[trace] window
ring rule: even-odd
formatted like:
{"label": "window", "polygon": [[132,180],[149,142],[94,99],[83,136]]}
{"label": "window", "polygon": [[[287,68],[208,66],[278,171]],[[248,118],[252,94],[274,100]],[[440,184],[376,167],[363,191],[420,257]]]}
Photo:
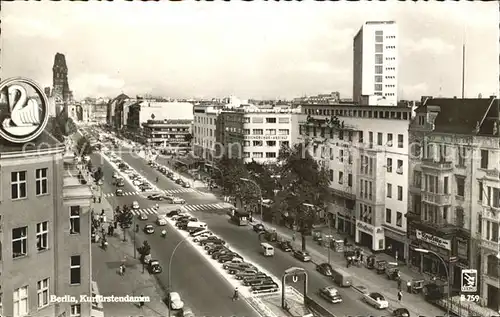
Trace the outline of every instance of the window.
{"label": "window", "polygon": [[70,234],[79,234],[80,232],[80,206],[71,206],[70,209]]}
{"label": "window", "polygon": [[392,184],[388,183],[387,184],[387,198],[392,198]]}
{"label": "window", "polygon": [[289,118],[285,117],[287,118],[279,118],[279,123],[283,123],[281,124],[285,123],[289,123],[290,122]]}
{"label": "window", "polygon": [[402,227],[402,214],[401,212],[397,212],[396,222],[396,226],[401,227]]}
{"label": "window", "polygon": [[261,152],[253,152],[252,155],[253,158],[263,158],[263,153]]}
{"label": "window", "polygon": [[36,187],[36,195],[43,195],[48,193],[48,186],[47,181],[48,183],[47,174],[47,168],[44,168],[40,169],[36,169],[35,173]]}
{"label": "window", "polygon": [[449,194],[449,187],[448,185],[449,181],[449,177],[444,177],[443,189],[443,193],[445,194]]}
{"label": "window", "polygon": [[28,287],[26,284],[26,286],[15,289],[13,293],[13,316],[15,317],[19,317],[28,315],[29,311],[28,310]]}
{"label": "window", "polygon": [[243,134],[246,135],[250,135],[250,129],[243,129]]}
{"label": "window", "polygon": [[392,147],[393,141],[393,135],[392,133],[388,133],[387,136],[387,146]]}
{"label": "window", "polygon": [[414,171],[413,179],[413,183],[414,187],[421,188],[422,177],[422,173],[419,171]]}
{"label": "window", "polygon": [[383,70],[383,66],[381,65],[376,65],[375,68],[375,74],[382,74]]}
{"label": "window", "polygon": [[344,136],[344,132],[345,131],[341,130],[339,132],[338,138],[339,136],[339,140],[343,140]]}
{"label": "window", "polygon": [[253,117],[252,119],[252,123],[263,123],[263,118],[261,117]]}
{"label": "window", "polygon": [[11,175],[11,198],[14,199],[20,199],[25,198],[27,197],[26,186],[26,171],[20,171],[16,172],[12,172]]}
{"label": "window", "polygon": [[47,278],[37,282],[37,290],[38,304],[38,308],[41,308],[45,307],[49,305],[49,300],[48,302],[49,296],[49,279]]}
{"label": "window", "polygon": [[[383,51],[383,44],[375,44],[375,53],[382,53]],[[378,56],[382,56],[382,54],[376,54],[375,56],[376,60],[376,64],[382,64],[381,62],[377,62],[377,58]]]}
{"label": "window", "polygon": [[81,283],[81,260],[79,255],[75,255],[77,256],[71,256],[70,259],[70,284],[72,285]]}
{"label": "window", "polygon": [[483,169],[488,169],[488,150],[481,150],[481,162],[480,167]]}
{"label": "window", "polygon": [[392,213],[391,209],[386,208],[385,218],[385,222],[390,224],[392,220]]}
{"label": "window", "polygon": [[276,123],[276,118],[266,118],[266,123]]}
{"label": "window", "polygon": [[70,317],[81,317],[81,304],[73,304],[75,305],[71,305],[70,310]]}
{"label": "window", "polygon": [[[461,227],[463,227],[465,223],[464,218],[465,218],[464,211],[461,207],[457,207],[456,210],[456,226]],[[497,229],[496,236],[498,236],[498,226],[497,224]]]}
{"label": "window", "polygon": [[266,129],[266,135],[276,135],[276,129]]}
{"label": "window", "polygon": [[377,91],[382,91],[382,84],[374,84],[374,90]]}
{"label": "window", "polygon": [[404,144],[404,136],[402,134],[398,134],[398,148],[403,148]]}
{"label": "window", "polygon": [[343,184],[343,173],[344,172],[340,171],[339,172],[338,176],[339,174],[338,180],[339,178],[338,182],[339,184]]}
{"label": "window", "polygon": [[21,227],[12,229],[12,246],[13,258],[15,258],[27,255],[27,234],[28,228],[26,225],[25,227]]}
{"label": "window", "polygon": [[[375,54],[375,64],[382,64],[383,62],[383,54]],[[376,47],[377,49],[377,44]],[[382,46],[381,44],[380,46]]]}
{"label": "window", "polygon": [[459,146],[458,149],[458,164],[460,167],[464,167],[465,166],[466,148],[463,146]]}
{"label": "window", "polygon": [[339,150],[339,158],[338,158],[340,162],[343,162],[344,160],[344,152],[341,148],[341,150]]}
{"label": "window", "polygon": [[244,145],[245,147],[250,146],[250,141],[249,140],[245,140],[244,143]]}
{"label": "window", "polygon": [[372,148],[373,146],[373,132],[369,132],[369,147]]}
{"label": "window", "polygon": [[397,169],[396,173],[402,175],[403,173],[403,161],[401,160],[397,160]]}
{"label": "window", "polygon": [[352,187],[352,174],[349,173],[348,176],[348,186],[351,187]]}
{"label": "window", "polygon": [[464,197],[465,183],[465,179],[462,177],[456,177],[457,195],[457,196]]}
{"label": "window", "polygon": [[329,171],[330,171],[329,177],[330,181],[333,181],[334,179],[334,170],[330,169]]}
{"label": "window", "polygon": [[253,132],[252,130],[253,135],[263,135],[263,129],[253,129]]}
{"label": "window", "polygon": [[279,135],[289,135],[289,129],[279,129],[279,132],[278,130]]}
{"label": "window", "polygon": [[388,173],[392,172],[392,158],[387,158],[387,162],[386,166],[387,168],[387,172],[390,172]]}
{"label": "window", "polygon": [[250,158],[250,152],[244,152],[243,154],[244,158]]}
{"label": "window", "polygon": [[376,76],[375,77],[375,83],[382,83],[382,76],[378,75]]}
{"label": "window", "polygon": [[280,141],[280,147],[289,147],[289,141]]}
{"label": "window", "polygon": [[276,141],[266,141],[266,146],[271,147],[277,146],[276,145]]}
{"label": "window", "polygon": [[381,133],[377,133],[377,143],[380,147],[383,143],[383,134]]}
{"label": "window", "polygon": [[276,158],[277,156],[276,157],[276,152],[266,152],[266,158]]}
{"label": "window", "polygon": [[363,131],[359,131],[358,139],[359,143],[363,143],[364,142],[363,139]]}
{"label": "window", "polygon": [[396,187],[398,188],[398,200],[401,201],[403,200],[403,187],[401,186]]}
{"label": "window", "polygon": [[37,247],[38,251],[47,250],[48,248],[48,223],[46,220],[45,222],[37,223],[36,228],[37,232],[36,230]]}
{"label": "window", "polygon": [[478,201],[483,202],[483,198],[484,192],[483,187],[483,183],[482,181],[478,181],[479,193]]}
{"label": "window", "polygon": [[261,146],[263,145],[263,141],[258,140],[254,140],[253,142],[253,146]]}

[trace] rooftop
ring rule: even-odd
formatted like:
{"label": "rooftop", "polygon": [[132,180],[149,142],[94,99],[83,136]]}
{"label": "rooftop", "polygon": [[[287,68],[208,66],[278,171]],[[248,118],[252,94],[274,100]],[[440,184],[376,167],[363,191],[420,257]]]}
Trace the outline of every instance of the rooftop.
{"label": "rooftop", "polygon": [[46,128],[37,139],[25,144],[14,144],[0,138],[0,158],[2,155],[2,153],[7,153],[20,152],[28,150],[32,150],[36,149],[43,150],[60,147],[61,143],[57,140],[48,132],[48,128]]}

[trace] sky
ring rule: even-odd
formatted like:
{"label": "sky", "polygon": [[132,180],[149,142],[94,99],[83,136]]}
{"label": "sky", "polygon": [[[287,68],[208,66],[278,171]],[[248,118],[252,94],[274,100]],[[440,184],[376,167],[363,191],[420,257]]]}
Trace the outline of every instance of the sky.
{"label": "sky", "polygon": [[121,93],[131,96],[148,94],[176,98],[207,98],[234,95],[243,99],[252,98],[281,99],[339,91],[342,98],[352,98],[352,48],[353,38],[364,22],[371,20],[395,20],[399,28],[399,99],[419,100],[422,95],[450,97],[461,96],[462,42],[467,43],[465,97],[498,95],[499,53],[499,17],[498,4],[481,2],[320,2],[269,2],[265,1],[199,2],[186,0],[182,2],[62,2],[2,2],[1,78],[24,76],[34,79],[43,87],[52,86],[52,66],[56,52],[65,54],[69,72],[69,85],[77,99],[88,97],[114,97]]}

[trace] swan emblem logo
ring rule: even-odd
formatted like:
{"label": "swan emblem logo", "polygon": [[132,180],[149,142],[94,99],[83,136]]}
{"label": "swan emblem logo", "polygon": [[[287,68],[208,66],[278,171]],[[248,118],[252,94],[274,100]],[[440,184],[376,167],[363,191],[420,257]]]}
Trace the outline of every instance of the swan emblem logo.
{"label": "swan emblem logo", "polygon": [[[47,125],[49,114],[47,97],[39,85],[30,79],[19,77],[8,79],[0,83],[0,137],[12,143],[26,143],[31,141],[38,137],[43,131]],[[28,93],[28,89],[35,91],[33,92]]]}

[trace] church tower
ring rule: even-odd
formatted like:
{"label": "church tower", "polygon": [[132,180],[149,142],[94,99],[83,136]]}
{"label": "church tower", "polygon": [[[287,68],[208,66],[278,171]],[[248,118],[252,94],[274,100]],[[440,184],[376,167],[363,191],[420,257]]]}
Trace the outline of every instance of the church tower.
{"label": "church tower", "polygon": [[68,77],[68,69],[66,63],[65,56],[58,52],[55,56],[53,68],[53,78],[52,97],[54,97],[55,104],[56,108],[56,113],[59,114],[62,110],[67,110],[67,106],[70,101],[71,96],[71,92],[69,88]]}

